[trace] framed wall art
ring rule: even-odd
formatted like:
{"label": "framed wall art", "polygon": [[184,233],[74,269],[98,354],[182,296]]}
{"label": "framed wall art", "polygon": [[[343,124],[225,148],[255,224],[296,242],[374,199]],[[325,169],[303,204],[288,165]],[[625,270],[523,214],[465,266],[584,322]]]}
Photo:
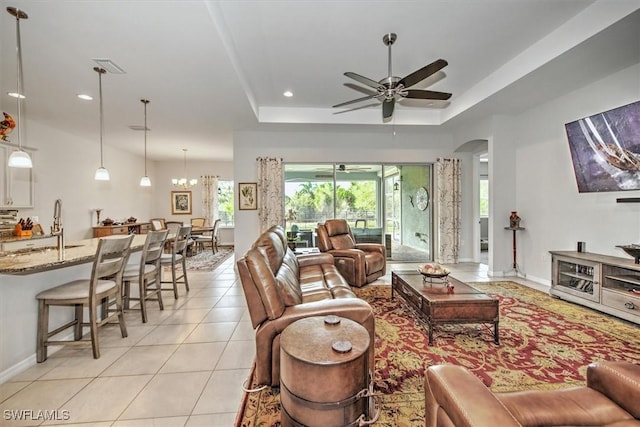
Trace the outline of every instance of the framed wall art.
{"label": "framed wall art", "polygon": [[188,214],[188,215],[192,214],[192,191],[171,191],[171,211],[172,215]]}
{"label": "framed wall art", "polygon": [[238,183],[239,205],[239,210],[257,210],[257,183]]}

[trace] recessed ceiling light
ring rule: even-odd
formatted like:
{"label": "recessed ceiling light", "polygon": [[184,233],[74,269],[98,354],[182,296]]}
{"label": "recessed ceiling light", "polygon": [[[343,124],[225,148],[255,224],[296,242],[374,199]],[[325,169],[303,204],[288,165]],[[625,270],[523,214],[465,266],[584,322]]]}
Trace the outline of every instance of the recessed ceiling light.
{"label": "recessed ceiling light", "polygon": [[15,92],[8,92],[7,94],[12,97],[15,98],[23,99],[27,98],[25,96]]}
{"label": "recessed ceiling light", "polygon": [[93,97],[89,96],[91,95],[83,94],[79,94],[76,96],[80,99],[89,101],[93,100]]}
{"label": "recessed ceiling light", "polygon": [[286,97],[291,97],[293,96],[293,92],[289,91],[286,91],[282,94]]}

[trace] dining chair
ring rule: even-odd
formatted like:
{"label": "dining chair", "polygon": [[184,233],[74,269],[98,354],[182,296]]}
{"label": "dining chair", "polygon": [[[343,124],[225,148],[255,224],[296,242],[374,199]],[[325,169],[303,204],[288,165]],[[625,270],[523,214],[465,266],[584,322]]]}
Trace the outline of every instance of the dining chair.
{"label": "dining chair", "polygon": [[[130,264],[126,266],[123,275],[123,289],[122,294],[124,309],[130,309],[130,300],[139,300],[139,306],[143,323],[147,323],[147,311],[146,300],[154,299],[158,301],[160,311],[164,309],[162,298],[161,279],[161,270],[160,261],[169,230],[161,230],[159,231],[152,231],[147,233],[140,260],[137,264]],[[138,282],[138,297],[131,297],[131,282]]]}
{"label": "dining chair", "polygon": [[169,235],[175,235],[179,229],[181,227],[184,225],[183,222],[177,221],[166,221],[165,224],[165,228],[169,230]]}
{"label": "dining chair", "polygon": [[166,226],[165,219],[163,218],[151,218],[150,220],[152,227],[153,231],[163,230],[167,228]]}
{"label": "dining chair", "polygon": [[[84,345],[91,344],[94,358],[100,358],[98,328],[108,324],[117,317],[123,339],[127,334],[122,305],[121,290],[123,273],[129,257],[133,235],[129,235],[125,237],[110,237],[99,240],[92,267],[90,279],[77,279],[43,291],[36,295],[38,303],[37,346],[37,362],[44,362],[47,358],[47,350],[49,345]],[[49,306],[72,306],[75,310],[75,316],[73,320],[49,332]],[[51,340],[50,338],[71,327],[74,327],[74,340]],[[90,327],[90,340],[83,340],[83,327]],[[89,322],[85,323],[83,318],[85,305],[88,309]],[[102,307],[103,312],[100,320],[98,320],[98,306]],[[115,305],[115,309],[109,308]]]}
{"label": "dining chair", "polygon": [[209,244],[211,245],[212,253],[215,254],[218,250],[218,230],[221,219],[216,219],[213,226],[212,230],[209,234],[195,235],[191,237],[200,249],[204,250],[205,245]]}
{"label": "dining chair", "polygon": [[191,223],[192,227],[204,227],[206,222],[206,218],[198,217],[196,218],[191,218]]}
{"label": "dining chair", "polygon": [[189,288],[186,265],[186,254],[190,240],[190,235],[192,227],[189,225],[180,227],[173,238],[166,240],[171,242],[171,254],[162,253],[160,260],[161,267],[169,266],[171,270],[171,281],[167,280],[161,280],[161,284],[169,283],[173,284],[171,288],[162,288],[162,290],[173,290],[175,299],[178,299],[178,283],[184,283],[186,291],[189,292]]}

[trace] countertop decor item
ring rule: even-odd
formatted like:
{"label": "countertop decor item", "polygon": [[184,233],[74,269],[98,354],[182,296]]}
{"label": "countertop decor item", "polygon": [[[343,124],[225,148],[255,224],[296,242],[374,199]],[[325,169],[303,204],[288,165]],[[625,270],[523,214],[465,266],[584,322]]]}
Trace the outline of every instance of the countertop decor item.
{"label": "countertop decor item", "polygon": [[4,120],[0,121],[0,141],[8,141],[7,135],[11,133],[15,127],[16,124],[12,117],[7,113],[3,111]]}

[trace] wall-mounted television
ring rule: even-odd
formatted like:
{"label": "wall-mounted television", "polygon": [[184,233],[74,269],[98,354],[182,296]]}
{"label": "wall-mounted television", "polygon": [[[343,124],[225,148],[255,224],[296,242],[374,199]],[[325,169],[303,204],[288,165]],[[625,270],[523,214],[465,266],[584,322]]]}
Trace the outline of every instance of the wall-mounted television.
{"label": "wall-mounted television", "polygon": [[600,192],[613,191],[640,190],[640,100],[633,103],[587,117],[565,124],[575,175],[579,192]]}

